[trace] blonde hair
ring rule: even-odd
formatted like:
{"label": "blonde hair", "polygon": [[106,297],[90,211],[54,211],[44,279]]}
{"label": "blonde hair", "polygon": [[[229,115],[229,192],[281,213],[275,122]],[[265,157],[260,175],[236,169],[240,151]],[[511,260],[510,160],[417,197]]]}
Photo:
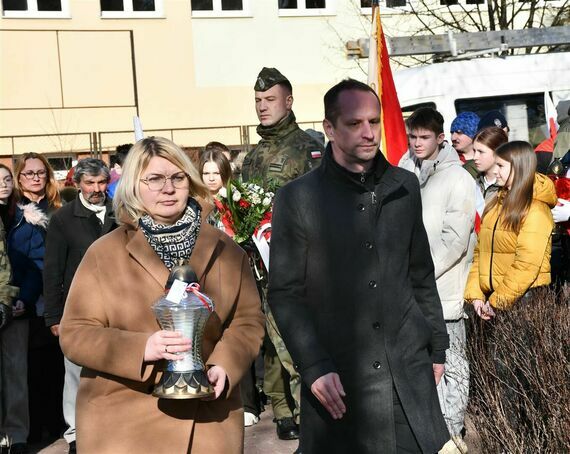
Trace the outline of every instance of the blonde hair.
{"label": "blonde hair", "polygon": [[45,190],[45,196],[48,202],[48,207],[57,209],[61,207],[62,205],[57,182],[56,182],[53,170],[46,158],[40,154],[29,152],[31,153],[26,153],[21,156],[16,163],[14,169],[14,191],[17,202],[25,195],[19,181],[22,172],[28,159],[37,159],[42,162],[46,170],[47,174]]}
{"label": "blonde hair", "polygon": [[122,167],[122,174],[116,190],[113,202],[116,218],[119,223],[137,223],[146,212],[141,201],[140,186],[140,181],[142,174],[153,157],[160,157],[167,160],[182,170],[188,175],[190,196],[208,199],[210,194],[195,166],[185,152],[176,144],[165,138],[152,136],[138,141],[130,150]]}

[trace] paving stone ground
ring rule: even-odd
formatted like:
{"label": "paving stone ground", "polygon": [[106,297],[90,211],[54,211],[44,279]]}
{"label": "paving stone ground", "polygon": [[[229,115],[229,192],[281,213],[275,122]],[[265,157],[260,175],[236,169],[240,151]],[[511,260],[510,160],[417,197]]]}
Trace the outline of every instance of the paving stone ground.
{"label": "paving stone ground", "polygon": [[[298,446],[298,441],[282,441],[277,438],[275,430],[275,425],[272,421],[273,415],[270,407],[266,407],[266,411],[262,413],[259,424],[245,428],[245,454],[292,454]],[[68,450],[68,446],[64,439],[59,439],[50,445],[45,447],[39,446],[33,446],[30,453],[49,454],[67,454]],[[468,435],[466,439],[469,449],[469,454],[481,454],[481,451],[476,448],[477,441],[475,432],[468,419],[467,423]]]}

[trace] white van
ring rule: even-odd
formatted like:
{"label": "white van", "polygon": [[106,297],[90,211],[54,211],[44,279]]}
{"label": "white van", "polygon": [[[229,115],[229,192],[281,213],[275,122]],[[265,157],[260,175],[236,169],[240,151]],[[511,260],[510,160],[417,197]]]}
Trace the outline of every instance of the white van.
{"label": "white van", "polygon": [[450,124],[457,114],[464,111],[472,111],[481,116],[491,110],[500,110],[506,117],[511,131],[510,140],[527,140],[536,145],[546,138],[546,124],[544,110],[544,91],[550,92],[555,106],[561,101],[570,99],[570,52],[487,58],[439,63],[394,72],[395,83],[401,107],[406,117],[419,107],[428,106],[436,108],[445,118],[445,131],[448,138]]}

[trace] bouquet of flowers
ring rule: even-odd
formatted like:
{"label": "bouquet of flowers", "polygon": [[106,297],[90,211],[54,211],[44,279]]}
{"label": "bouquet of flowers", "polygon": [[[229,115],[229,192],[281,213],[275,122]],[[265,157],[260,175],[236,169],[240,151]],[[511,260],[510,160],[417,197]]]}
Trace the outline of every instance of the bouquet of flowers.
{"label": "bouquet of flowers", "polygon": [[225,188],[221,189],[215,201],[217,207],[221,215],[221,221],[227,234],[233,237],[234,241],[239,244],[245,243],[253,237],[256,232],[266,224],[270,224],[271,220],[274,192],[270,188],[267,190],[255,182],[248,182],[246,183],[230,180]]}

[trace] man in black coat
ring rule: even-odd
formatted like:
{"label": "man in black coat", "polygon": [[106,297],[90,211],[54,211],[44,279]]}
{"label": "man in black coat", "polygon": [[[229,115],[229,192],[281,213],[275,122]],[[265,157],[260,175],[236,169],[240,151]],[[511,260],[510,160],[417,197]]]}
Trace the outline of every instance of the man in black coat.
{"label": "man in black coat", "polygon": [[439,406],[436,385],[443,373],[448,338],[436,286],[428,241],[423,224],[420,194],[417,178],[411,173],[390,165],[378,150],[380,139],[380,103],[378,97],[367,85],[349,79],[338,84],[325,94],[325,118],[323,125],[330,142],[320,167],[283,187],[277,194],[273,215],[268,299],[276,321],[302,379],[301,432],[300,452],[306,453],[436,453],[450,438]]}
{"label": "man in black coat", "polygon": [[[109,170],[105,163],[99,159],[87,158],[78,162],[73,178],[79,190],[77,198],[54,213],[48,226],[44,262],[44,277],[45,321],[54,336],[59,336],[59,324],[63,313],[65,301],[74,275],[86,251],[93,242],[116,227],[111,200],[105,195],[110,175]],[[65,358],[65,379],[63,399],[63,409],[66,422],[69,426],[64,436],[70,445],[70,452],[75,453],[75,399],[79,382],[81,368]]]}

